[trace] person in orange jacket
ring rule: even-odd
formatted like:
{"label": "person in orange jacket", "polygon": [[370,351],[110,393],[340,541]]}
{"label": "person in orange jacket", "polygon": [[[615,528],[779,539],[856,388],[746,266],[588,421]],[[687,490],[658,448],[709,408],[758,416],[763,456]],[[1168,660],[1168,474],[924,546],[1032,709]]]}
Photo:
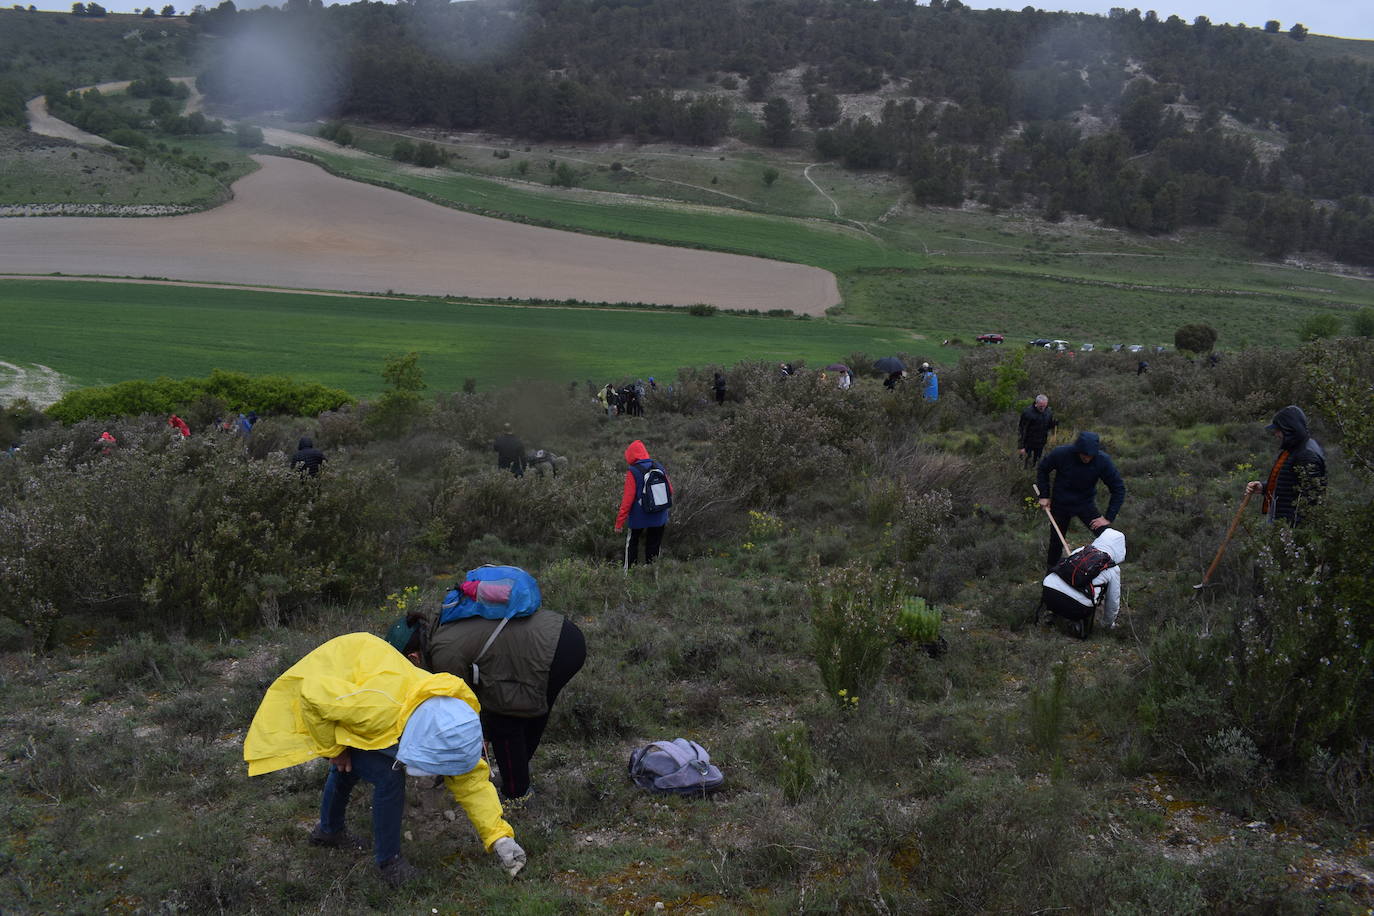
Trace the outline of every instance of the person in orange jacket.
{"label": "person in orange jacket", "polygon": [[640,540],[644,542],[644,563],[652,564],[659,553],[672,499],[672,487],[662,466],[650,457],[642,441],[634,440],[626,449],[624,455],[628,468],[625,478],[622,499],[615,525],[615,532],[627,529],[623,568],[627,569],[636,563]]}

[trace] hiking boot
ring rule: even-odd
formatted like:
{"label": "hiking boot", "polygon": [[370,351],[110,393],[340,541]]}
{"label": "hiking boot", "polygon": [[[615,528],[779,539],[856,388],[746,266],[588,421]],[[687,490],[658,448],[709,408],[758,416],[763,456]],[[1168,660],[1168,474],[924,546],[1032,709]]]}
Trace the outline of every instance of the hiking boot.
{"label": "hiking boot", "polygon": [[402,855],[398,854],[378,866],[381,879],[390,887],[397,888],[416,879],[420,876],[420,871],[406,861]]}
{"label": "hiking boot", "polygon": [[318,823],[309,836],[310,845],[336,849],[359,851],[367,848],[367,843],[349,832],[346,828],[332,833],[324,831]]}

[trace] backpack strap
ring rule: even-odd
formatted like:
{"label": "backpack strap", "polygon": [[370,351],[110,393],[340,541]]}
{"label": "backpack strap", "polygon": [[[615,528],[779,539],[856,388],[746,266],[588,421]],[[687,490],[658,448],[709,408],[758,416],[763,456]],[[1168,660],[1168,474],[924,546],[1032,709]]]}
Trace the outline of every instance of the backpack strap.
{"label": "backpack strap", "polygon": [[481,656],[485,654],[498,637],[513,615],[501,619],[501,620],[484,644],[475,657],[471,666],[472,672],[472,677],[471,686],[476,687],[480,680],[480,675],[477,661]]}

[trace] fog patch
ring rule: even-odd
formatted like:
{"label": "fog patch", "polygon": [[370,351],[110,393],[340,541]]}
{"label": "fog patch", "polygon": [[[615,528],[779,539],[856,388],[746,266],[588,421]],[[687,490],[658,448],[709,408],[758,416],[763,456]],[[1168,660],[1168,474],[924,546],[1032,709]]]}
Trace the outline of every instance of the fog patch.
{"label": "fog patch", "polygon": [[19,400],[25,400],[39,407],[47,407],[59,400],[66,392],[77,387],[52,368],[39,364],[24,366],[0,360],[0,404],[10,404]]}
{"label": "fog patch", "polygon": [[319,23],[315,17],[300,17],[264,11],[241,19],[241,26],[218,42],[219,54],[202,79],[205,94],[235,114],[277,110],[296,120],[310,120],[333,111],[338,105],[346,79],[342,50],[327,36],[311,30],[310,25]]}

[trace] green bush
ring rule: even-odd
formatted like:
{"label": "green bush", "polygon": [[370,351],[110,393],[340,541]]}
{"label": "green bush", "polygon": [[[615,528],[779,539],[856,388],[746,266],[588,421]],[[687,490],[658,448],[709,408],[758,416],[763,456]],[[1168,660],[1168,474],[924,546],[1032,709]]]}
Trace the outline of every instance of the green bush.
{"label": "green bush", "polygon": [[993,368],[993,379],[978,379],[972,387],[977,399],[984,409],[990,412],[997,413],[1009,410],[1018,402],[1020,396],[1019,392],[1029,376],[1025,366],[1025,353],[1021,350],[1013,350]]}
{"label": "green bush", "polygon": [[1174,342],[1176,349],[1198,353],[1210,352],[1214,348],[1217,338],[1217,331],[1209,325],[1204,323],[1192,323],[1180,327],[1175,331]]}
{"label": "green bush", "polygon": [[137,380],[70,391],[46,410],[50,417],[67,424],[87,419],[103,419],[151,414],[162,415],[185,412],[203,399],[215,399],[232,412],[284,413],[299,416],[313,416],[354,402],[346,392],[311,382],[297,382],[285,376],[250,376],[246,374],[213,370],[207,378],[168,379],[160,378],[152,382]]}
{"label": "green bush", "polygon": [[1307,342],[1334,337],[1340,333],[1341,325],[1339,317],[1332,313],[1316,313],[1310,316],[1302,322],[1298,330],[1298,337],[1300,341]]}

